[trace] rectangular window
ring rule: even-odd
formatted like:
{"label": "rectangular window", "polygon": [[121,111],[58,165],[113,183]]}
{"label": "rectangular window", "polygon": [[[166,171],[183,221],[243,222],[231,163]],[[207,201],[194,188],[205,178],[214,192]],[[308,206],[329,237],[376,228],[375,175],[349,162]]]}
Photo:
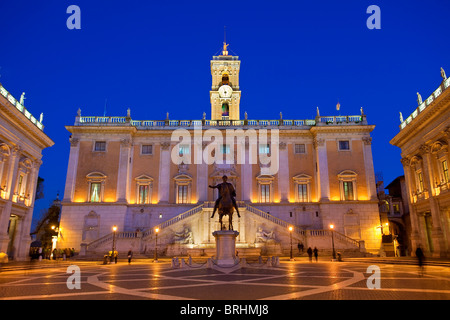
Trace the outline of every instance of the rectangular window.
{"label": "rectangular window", "polygon": [[141,150],[141,154],[144,155],[151,155],[152,153],[152,145],[142,145]]}
{"label": "rectangular window", "polygon": [[448,164],[447,160],[443,160],[445,161],[442,161],[442,165],[443,175],[444,182],[448,183],[449,181],[449,175]]}
{"label": "rectangular window", "polygon": [[178,203],[183,204],[188,203],[188,185],[179,185],[178,188]]}
{"label": "rectangular window", "polygon": [[423,177],[422,172],[418,172],[417,176],[418,178],[419,188],[419,192],[422,192],[424,190],[423,181]]}
{"label": "rectangular window", "polygon": [[140,185],[139,188],[139,204],[144,204],[148,203],[148,199],[149,185]]}
{"label": "rectangular window", "polygon": [[339,150],[350,150],[350,144],[349,140],[340,140],[339,143]]}
{"label": "rectangular window", "polygon": [[263,202],[270,202],[270,184],[261,184],[260,186],[261,190],[260,201]]}
{"label": "rectangular window", "polygon": [[179,145],[179,155],[186,155],[190,154],[190,146],[188,145]]}
{"label": "rectangular window", "polygon": [[222,154],[230,154],[230,145],[223,144],[221,150]]}
{"label": "rectangular window", "polygon": [[297,154],[305,154],[306,152],[305,144],[295,144],[294,153]]}
{"label": "rectangular window", "polygon": [[104,141],[95,141],[95,144],[94,151],[99,151],[103,152],[106,151],[106,142]]}
{"label": "rectangular window", "polygon": [[23,175],[19,175],[17,188],[17,192],[20,196],[22,187],[23,181]]}
{"label": "rectangular window", "polygon": [[344,196],[344,200],[354,200],[353,186],[353,182],[351,181],[343,181],[343,188]]}
{"label": "rectangular window", "polygon": [[91,183],[90,198],[90,202],[100,202],[100,201],[101,183]]}
{"label": "rectangular window", "polygon": [[308,202],[307,184],[298,184],[298,201],[301,202]]}
{"label": "rectangular window", "polygon": [[259,154],[269,154],[270,152],[270,145],[268,144],[259,144]]}

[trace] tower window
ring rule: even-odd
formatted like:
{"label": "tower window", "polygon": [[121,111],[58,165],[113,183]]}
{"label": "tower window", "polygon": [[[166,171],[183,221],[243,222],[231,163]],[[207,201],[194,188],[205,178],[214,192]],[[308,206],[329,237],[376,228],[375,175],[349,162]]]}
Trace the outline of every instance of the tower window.
{"label": "tower window", "polygon": [[227,75],[226,73],[222,75],[222,85],[229,85],[229,80],[228,73]]}
{"label": "tower window", "polygon": [[223,103],[222,106],[222,116],[229,116],[229,107],[228,103]]}

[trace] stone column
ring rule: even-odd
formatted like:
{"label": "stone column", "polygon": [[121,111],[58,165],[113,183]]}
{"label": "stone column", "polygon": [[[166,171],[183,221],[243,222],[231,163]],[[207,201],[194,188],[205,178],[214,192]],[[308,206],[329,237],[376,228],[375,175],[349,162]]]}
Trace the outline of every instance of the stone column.
{"label": "stone column", "polygon": [[411,237],[410,235],[411,243],[411,253],[414,257],[414,253],[417,247],[420,243],[421,239],[419,231],[419,225],[418,216],[413,203],[414,187],[412,181],[413,178],[411,174],[410,159],[405,157],[400,160],[403,166],[405,177],[405,181],[407,192],[407,201],[409,208],[411,224]]}
{"label": "stone column", "polygon": [[69,139],[70,143],[70,151],[68,165],[66,182],[63,201],[73,202],[74,196],[76,179],[78,163],[80,146],[79,145],[79,139],[74,137]]}
{"label": "stone column", "polygon": [[252,177],[252,163],[251,165],[252,158],[250,150],[250,145],[248,142],[244,142],[244,151],[241,156],[244,157],[240,159],[241,163],[241,196],[243,201],[251,201],[252,191],[253,180]]}
{"label": "stone column", "polygon": [[325,201],[325,202],[329,201],[330,197],[329,179],[328,168],[327,152],[326,143],[325,139],[314,137],[314,145],[316,152],[317,165],[319,190],[319,199],[321,202]]}
{"label": "stone column", "polygon": [[203,147],[205,143],[198,142],[200,143],[194,143],[194,147],[197,148],[197,154],[199,157],[196,162],[197,162],[197,198],[198,202],[208,201],[208,166],[203,159]]}
{"label": "stone column", "polygon": [[278,180],[278,184],[280,195],[280,202],[288,202],[289,198],[289,188],[290,184],[289,169],[289,158],[287,144],[284,142],[279,142],[279,165]]}
{"label": "stone column", "polygon": [[159,174],[159,178],[158,195],[160,203],[169,203],[170,174],[170,167],[171,163],[170,150],[170,142],[162,142],[160,148],[160,157]]}
{"label": "stone column", "polygon": [[363,149],[364,160],[365,172],[367,188],[367,193],[368,199],[373,200],[377,200],[377,195],[375,177],[374,173],[373,160],[371,145],[372,137],[363,137],[362,140],[364,144]]}
{"label": "stone column", "polygon": [[11,149],[11,153],[9,161],[8,170],[6,180],[6,202],[0,212],[0,252],[6,253],[8,248],[9,239],[8,230],[9,221],[11,213],[12,205],[12,200],[17,177],[18,166],[20,155],[20,147],[15,147]]}
{"label": "stone column", "polygon": [[127,139],[122,139],[121,142],[119,160],[119,164],[117,184],[117,188],[116,201],[119,202],[127,202],[129,199],[128,195],[129,197],[130,179],[129,181],[130,173],[130,163],[131,149],[132,143],[131,145],[131,140]]}
{"label": "stone column", "polygon": [[442,253],[444,255],[446,250],[445,246],[445,242],[441,225],[441,215],[439,205],[435,197],[435,190],[433,184],[434,179],[433,178],[430,147],[426,145],[422,145],[419,149],[422,155],[423,160],[422,165],[424,180],[425,185],[428,190],[428,198],[433,224],[432,233],[433,249],[433,256],[440,257]]}

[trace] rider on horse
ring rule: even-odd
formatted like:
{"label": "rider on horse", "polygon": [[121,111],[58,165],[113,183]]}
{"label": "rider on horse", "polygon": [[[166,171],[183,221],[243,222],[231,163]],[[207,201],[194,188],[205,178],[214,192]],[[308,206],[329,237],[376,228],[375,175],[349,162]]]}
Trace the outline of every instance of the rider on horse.
{"label": "rider on horse", "polygon": [[224,182],[215,186],[208,186],[211,188],[218,188],[219,190],[219,196],[215,203],[215,205],[212,216],[210,217],[213,217],[215,213],[219,206],[220,201],[225,191],[226,190],[223,189],[228,188],[229,194],[231,195],[231,199],[233,204],[233,206],[236,210],[238,217],[240,217],[240,216],[237,204],[235,199],[236,195],[235,189],[234,188],[232,184],[227,182],[227,177],[225,174],[222,178]]}

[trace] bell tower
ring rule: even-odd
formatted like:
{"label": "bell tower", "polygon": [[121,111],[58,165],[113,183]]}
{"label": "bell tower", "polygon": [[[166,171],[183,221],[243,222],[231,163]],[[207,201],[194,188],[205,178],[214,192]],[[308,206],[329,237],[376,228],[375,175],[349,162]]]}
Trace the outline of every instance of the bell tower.
{"label": "bell tower", "polygon": [[238,56],[229,55],[228,50],[229,45],[224,40],[222,54],[218,56],[213,56],[211,63],[212,84],[210,93],[211,109],[211,120],[240,120],[240,109],[239,109],[241,93],[239,86],[239,80],[240,62]]}

